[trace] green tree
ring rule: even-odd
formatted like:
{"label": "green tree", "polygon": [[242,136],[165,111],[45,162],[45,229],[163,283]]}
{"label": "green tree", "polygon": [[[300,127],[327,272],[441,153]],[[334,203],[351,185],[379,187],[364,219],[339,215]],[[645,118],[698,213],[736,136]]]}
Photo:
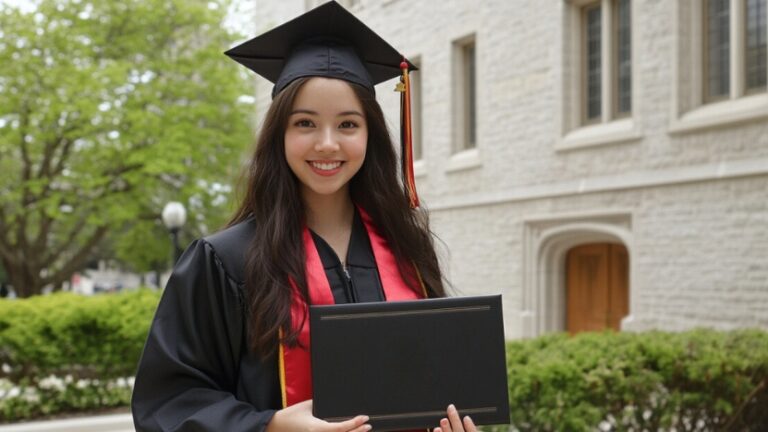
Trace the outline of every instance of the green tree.
{"label": "green tree", "polygon": [[120,259],[143,271],[159,260],[170,257],[170,244],[158,221],[163,205],[170,200],[182,201],[190,207],[191,227],[197,234],[220,225],[228,213],[229,190],[225,187],[239,170],[239,158],[251,139],[249,120],[252,105],[238,101],[252,90],[243,71],[221,53],[237,38],[221,25],[227,9],[226,0],[40,0],[31,13],[3,4],[0,13],[0,255],[8,280],[22,298],[38,293],[47,285],[58,286],[83,266],[96,247],[107,243]]}

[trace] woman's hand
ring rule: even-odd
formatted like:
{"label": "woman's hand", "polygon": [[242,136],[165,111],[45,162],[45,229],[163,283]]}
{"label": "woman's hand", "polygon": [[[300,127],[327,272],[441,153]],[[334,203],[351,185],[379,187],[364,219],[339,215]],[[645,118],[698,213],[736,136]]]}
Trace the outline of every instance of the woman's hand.
{"label": "woman's hand", "polygon": [[322,432],[366,432],[370,430],[371,426],[365,423],[370,419],[366,416],[361,415],[346,421],[340,422],[327,422],[321,419],[314,417],[312,413],[312,400],[307,400],[283,409],[276,412],[271,420],[267,425],[266,432],[288,432],[299,431]]}
{"label": "woman's hand", "polygon": [[440,422],[440,426],[434,429],[433,432],[476,432],[477,428],[472,420],[469,416],[465,416],[462,421],[457,410],[453,404],[450,404],[447,409],[447,418],[443,418]]}

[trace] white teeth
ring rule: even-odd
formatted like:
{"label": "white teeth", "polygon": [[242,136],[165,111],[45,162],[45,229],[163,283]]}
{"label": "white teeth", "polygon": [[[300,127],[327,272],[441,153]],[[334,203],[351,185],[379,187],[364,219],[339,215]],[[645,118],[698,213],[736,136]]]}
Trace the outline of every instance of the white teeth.
{"label": "white teeth", "polygon": [[323,163],[313,161],[309,163],[315,168],[328,171],[331,170],[338,168],[341,164],[342,162]]}

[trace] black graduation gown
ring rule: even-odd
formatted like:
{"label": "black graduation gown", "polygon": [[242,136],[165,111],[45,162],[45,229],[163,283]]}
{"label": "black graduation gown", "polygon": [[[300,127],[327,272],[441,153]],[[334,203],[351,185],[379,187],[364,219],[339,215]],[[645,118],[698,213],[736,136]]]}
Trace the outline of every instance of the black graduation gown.
{"label": "black graduation gown", "polygon": [[[265,362],[250,352],[247,346],[243,285],[245,271],[246,253],[254,235],[253,220],[247,220],[218,233],[192,243],[176,264],[156,312],[137,371],[132,400],[134,423],[137,431],[263,431],[275,411],[281,408],[281,396],[276,355]],[[360,217],[356,213],[350,241],[346,273],[332,249],[317,234],[313,236],[336,302],[375,301],[384,299],[378,272],[367,234]]]}

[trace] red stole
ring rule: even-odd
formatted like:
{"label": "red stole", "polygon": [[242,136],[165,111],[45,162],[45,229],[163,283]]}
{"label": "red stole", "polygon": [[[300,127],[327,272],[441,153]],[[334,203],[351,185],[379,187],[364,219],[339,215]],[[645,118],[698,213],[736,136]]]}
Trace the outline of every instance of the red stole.
{"label": "red stole", "polygon": [[[308,306],[301,297],[295,284],[291,281],[293,289],[293,300],[291,306],[292,321],[294,328],[301,327],[297,347],[288,347],[281,343],[279,349],[280,378],[283,408],[312,398],[312,382],[310,360],[310,335],[308,313]],[[423,297],[412,290],[401,277],[397,265],[397,261],[389,248],[385,239],[379,235],[368,214],[358,207],[359,212],[369,237],[385,297],[387,301],[400,300],[415,300]],[[303,231],[303,240],[306,257],[306,267],[305,271],[310,301],[314,305],[335,304],[334,299],[320,258],[309,230],[306,226]]]}

